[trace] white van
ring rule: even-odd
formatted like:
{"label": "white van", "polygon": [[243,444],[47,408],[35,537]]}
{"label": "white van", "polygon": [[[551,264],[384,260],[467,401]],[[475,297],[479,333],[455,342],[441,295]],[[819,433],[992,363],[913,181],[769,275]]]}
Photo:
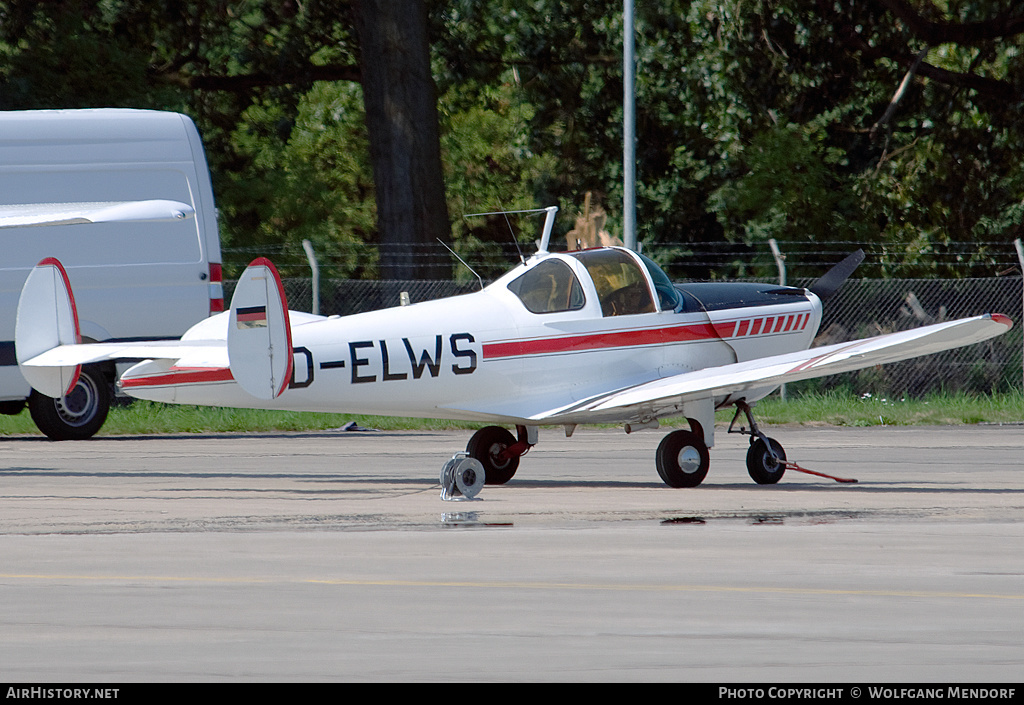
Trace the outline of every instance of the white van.
{"label": "white van", "polygon": [[105,223],[0,229],[0,413],[19,414],[27,399],[33,420],[46,435],[56,440],[89,438],[103,425],[111,401],[116,372],[112,364],[84,368],[77,387],[63,399],[51,399],[31,390],[17,368],[14,345],[15,318],[20,291],[31,268],[47,256],[61,260],[75,292],[83,341],[134,340],[176,338],[204,317],[224,310],[219,237],[210,176],[199,134],[190,118],[177,113],[122,109],[0,112],[0,205],[168,199],[193,206],[196,217],[174,222]]}

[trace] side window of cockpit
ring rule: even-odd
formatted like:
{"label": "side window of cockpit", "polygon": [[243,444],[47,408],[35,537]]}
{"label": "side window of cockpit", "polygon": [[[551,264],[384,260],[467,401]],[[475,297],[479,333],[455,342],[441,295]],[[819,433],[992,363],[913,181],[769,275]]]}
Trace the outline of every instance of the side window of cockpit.
{"label": "side window of cockpit", "polygon": [[508,289],[517,295],[527,309],[533,313],[551,313],[583,309],[585,302],[582,287],[569,266],[557,260],[547,260],[535,266],[509,284]]}
{"label": "side window of cockpit", "polygon": [[620,251],[600,249],[571,253],[582,261],[591,276],[600,300],[603,316],[629,315],[656,312],[655,304],[643,272],[637,263],[628,255]]}

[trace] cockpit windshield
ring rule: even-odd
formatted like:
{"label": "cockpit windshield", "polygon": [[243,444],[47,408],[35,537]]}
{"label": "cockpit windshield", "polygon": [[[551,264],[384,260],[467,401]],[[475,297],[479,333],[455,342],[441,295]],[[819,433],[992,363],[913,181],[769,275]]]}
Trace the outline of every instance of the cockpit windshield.
{"label": "cockpit windshield", "polygon": [[604,316],[628,315],[653,312],[657,310],[645,277],[642,270],[633,258],[621,250],[609,249],[594,249],[567,253],[578,258],[585,266],[593,281],[598,294]]}
{"label": "cockpit windshield", "polygon": [[659,300],[660,306],[663,311],[674,311],[682,304],[682,298],[680,292],[676,289],[672,282],[662,269],[653,260],[641,254],[639,256],[643,262],[649,273],[654,284]]}

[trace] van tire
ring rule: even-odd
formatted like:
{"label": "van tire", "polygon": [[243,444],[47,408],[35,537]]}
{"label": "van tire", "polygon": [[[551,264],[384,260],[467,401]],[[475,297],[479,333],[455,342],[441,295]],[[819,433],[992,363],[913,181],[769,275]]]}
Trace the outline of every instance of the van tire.
{"label": "van tire", "polygon": [[5,415],[18,415],[25,408],[26,400],[24,399],[19,399],[17,400],[9,400],[0,402],[0,414]]}
{"label": "van tire", "polygon": [[83,368],[76,386],[70,395],[61,399],[55,399],[41,394],[33,389],[28,402],[31,417],[40,430],[52,440],[83,440],[91,437],[103,426],[108,413],[112,395],[110,384],[102,371],[96,368]]}

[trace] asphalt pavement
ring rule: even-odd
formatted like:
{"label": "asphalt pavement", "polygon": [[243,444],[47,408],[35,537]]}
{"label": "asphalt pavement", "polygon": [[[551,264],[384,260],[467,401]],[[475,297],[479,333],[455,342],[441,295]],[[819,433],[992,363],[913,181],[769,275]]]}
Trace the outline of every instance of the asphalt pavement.
{"label": "asphalt pavement", "polygon": [[390,681],[486,681],[913,682],[1020,682],[1024,657],[1024,426],[931,428],[771,428],[791,459],[808,469],[858,480],[851,485],[789,471],[778,486],[755,486],[743,468],[748,439],[719,432],[708,479],[697,489],[671,489],[661,485],[652,460],[662,432],[580,429],[569,439],[558,429],[545,429],[509,485],[487,487],[472,501],[442,501],[438,479],[442,464],[465,445],[469,432],[345,432],[128,437],[57,443],[34,437],[3,439],[0,484],[0,625],[0,678],[7,682]]}

